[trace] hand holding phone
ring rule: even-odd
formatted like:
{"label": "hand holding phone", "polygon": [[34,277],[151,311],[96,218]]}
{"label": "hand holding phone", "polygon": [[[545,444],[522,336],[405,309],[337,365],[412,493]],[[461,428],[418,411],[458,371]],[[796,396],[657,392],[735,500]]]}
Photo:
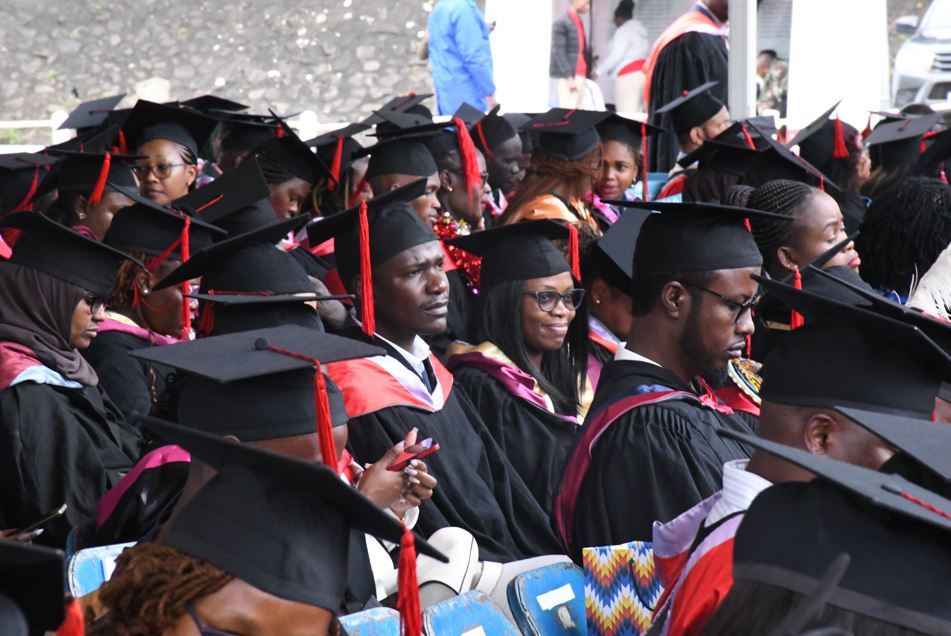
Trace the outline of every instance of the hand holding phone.
{"label": "hand holding phone", "polygon": [[396,472],[402,471],[413,459],[422,459],[434,453],[440,449],[439,444],[434,442],[432,438],[428,438],[406,449],[388,466],[388,470]]}

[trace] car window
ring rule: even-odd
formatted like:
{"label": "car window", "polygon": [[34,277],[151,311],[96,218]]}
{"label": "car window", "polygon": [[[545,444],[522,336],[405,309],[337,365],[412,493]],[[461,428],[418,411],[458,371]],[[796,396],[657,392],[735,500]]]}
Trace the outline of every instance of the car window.
{"label": "car window", "polygon": [[943,39],[951,38],[951,0],[934,0],[932,4],[924,16],[922,21],[921,34],[924,38]]}

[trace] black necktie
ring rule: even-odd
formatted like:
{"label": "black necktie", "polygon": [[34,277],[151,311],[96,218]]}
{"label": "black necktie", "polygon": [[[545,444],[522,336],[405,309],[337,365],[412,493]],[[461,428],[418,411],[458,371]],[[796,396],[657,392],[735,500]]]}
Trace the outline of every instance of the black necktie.
{"label": "black necktie", "polygon": [[431,394],[436,386],[436,380],[433,368],[428,358],[423,360],[424,369],[424,373],[420,374],[421,379],[426,387],[428,392]]}

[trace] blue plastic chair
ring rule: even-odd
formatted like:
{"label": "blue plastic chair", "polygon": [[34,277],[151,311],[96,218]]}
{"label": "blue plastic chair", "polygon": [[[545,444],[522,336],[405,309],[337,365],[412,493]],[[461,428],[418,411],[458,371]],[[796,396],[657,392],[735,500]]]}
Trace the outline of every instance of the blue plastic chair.
{"label": "blue plastic chair", "polygon": [[340,622],[348,636],[400,636],[400,624],[398,611],[384,607],[379,607],[340,617]]}
{"label": "blue plastic chair", "polygon": [[482,592],[470,591],[426,609],[423,613],[423,624],[425,635],[430,636],[519,636],[519,632],[500,609]]}
{"label": "blue plastic chair", "polygon": [[583,570],[574,564],[565,562],[551,565],[519,574],[508,584],[507,595],[510,609],[518,627],[524,636],[550,636],[561,635],[581,636],[587,633]]}
{"label": "blue plastic chair", "polygon": [[124,549],[134,546],[135,542],[96,547],[80,550],[68,559],[67,566],[67,583],[70,594],[77,598],[95,591],[111,577],[116,559]]}

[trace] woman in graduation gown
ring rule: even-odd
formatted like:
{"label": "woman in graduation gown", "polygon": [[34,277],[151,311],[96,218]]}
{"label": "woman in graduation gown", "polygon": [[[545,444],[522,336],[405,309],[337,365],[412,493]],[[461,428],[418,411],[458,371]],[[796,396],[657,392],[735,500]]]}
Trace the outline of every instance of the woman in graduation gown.
{"label": "woman in graduation gown", "polygon": [[311,191],[320,180],[329,176],[322,164],[312,150],[285,126],[281,136],[265,141],[252,151],[252,155],[258,159],[270,191],[269,201],[279,219],[287,219],[301,214],[306,207],[310,207]]}
{"label": "woman in graduation gown", "polygon": [[551,509],[555,488],[593,393],[587,380],[587,325],[583,302],[584,290],[576,288],[569,265],[551,239],[566,239],[568,232],[564,226],[547,219],[494,229],[452,241],[455,245],[482,256],[480,295],[471,321],[475,345],[455,343],[447,366],[472,401],[492,435],[545,511]]}
{"label": "woman in graduation gown", "polygon": [[[105,237],[105,243],[133,256],[146,264],[144,269],[133,261],[127,261],[120,265],[115,284],[108,298],[106,318],[99,326],[99,335],[83,354],[99,375],[101,386],[127,418],[134,413],[149,414],[155,411],[164,394],[167,370],[133,359],[128,352],[152,346],[170,344],[189,337],[191,307],[183,304],[183,289],[177,286],[154,291],[155,284],[181,264],[184,250],[185,217],[153,203],[143,197],[137,197],[138,204],[120,210]],[[212,235],[225,235],[222,231],[195,218],[190,218],[187,231],[188,251],[199,251],[210,244]]]}
{"label": "woman in graduation gown", "polygon": [[104,316],[104,298],[111,288],[118,267],[128,256],[76,233],[34,212],[7,216],[2,225],[23,231],[9,261],[0,263],[0,528],[24,528],[66,503],[66,517],[47,525],[40,542],[62,547],[69,529],[94,516],[97,499],[127,471],[139,455],[140,436],[99,388],[97,375],[78,350],[90,345]]}
{"label": "woman in graduation gown", "polygon": [[612,225],[623,211],[602,201],[621,200],[638,200],[642,193],[633,189],[635,183],[646,174],[642,149],[643,136],[660,132],[654,126],[618,115],[613,113],[609,118],[601,122],[597,128],[601,141],[602,160],[601,167],[590,197],[591,202]]}

